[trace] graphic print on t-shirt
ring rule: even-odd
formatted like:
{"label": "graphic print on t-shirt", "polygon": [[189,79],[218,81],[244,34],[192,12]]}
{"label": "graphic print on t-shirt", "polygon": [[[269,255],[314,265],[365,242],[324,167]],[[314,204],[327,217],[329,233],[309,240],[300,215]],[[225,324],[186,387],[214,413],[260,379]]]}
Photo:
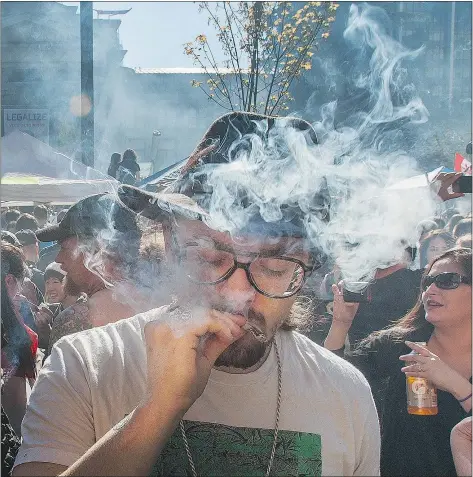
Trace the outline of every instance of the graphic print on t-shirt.
{"label": "graphic print on t-shirt", "polygon": [[[240,476],[265,476],[268,466],[274,439],[274,430],[225,426],[220,424],[190,421],[184,421],[185,431],[198,476],[219,476],[223,475]],[[322,476],[321,436],[316,434],[279,430],[276,451],[270,475],[279,476]],[[155,476],[181,476],[192,475],[180,428],[178,427],[166,445],[151,474]]]}

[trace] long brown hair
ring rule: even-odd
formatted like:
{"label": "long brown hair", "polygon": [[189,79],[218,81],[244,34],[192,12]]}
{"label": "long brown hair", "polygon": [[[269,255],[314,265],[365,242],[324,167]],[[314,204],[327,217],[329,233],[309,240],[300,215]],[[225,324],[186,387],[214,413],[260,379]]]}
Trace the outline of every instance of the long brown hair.
{"label": "long brown hair", "polygon": [[[415,306],[409,313],[387,328],[373,333],[359,343],[359,346],[362,347],[381,335],[389,334],[393,339],[402,341],[407,338],[418,333],[429,336],[433,332],[434,326],[425,319],[425,311],[422,300],[422,290]],[[434,264],[439,261],[446,259],[459,265],[463,276],[468,277],[470,284],[472,279],[472,250],[467,248],[454,248],[444,252],[444,253],[433,259],[424,272],[422,279],[429,274]]]}
{"label": "long brown hair", "polygon": [[31,339],[26,330],[19,321],[12,301],[8,294],[6,283],[6,277],[10,274],[20,281],[23,281],[27,274],[27,268],[24,255],[19,248],[7,242],[1,241],[1,335],[2,359],[2,367],[7,378],[14,374],[17,369],[25,370],[34,374],[35,366],[33,356],[30,349],[31,343]]}

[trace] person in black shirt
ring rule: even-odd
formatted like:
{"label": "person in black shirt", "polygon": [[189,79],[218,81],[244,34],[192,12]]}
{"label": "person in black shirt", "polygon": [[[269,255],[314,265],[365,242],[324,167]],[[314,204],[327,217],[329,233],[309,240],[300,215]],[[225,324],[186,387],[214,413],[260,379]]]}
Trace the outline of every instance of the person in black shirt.
{"label": "person in black shirt", "polygon": [[[335,296],[333,321],[324,346],[349,360],[364,373],[371,386],[380,416],[382,444],[381,451],[381,476],[456,475],[450,444],[450,434],[453,427],[471,413],[472,317],[471,287],[472,273],[471,265],[472,253],[470,249],[457,248],[447,251],[438,257],[427,267],[422,282],[422,294],[413,310],[391,327],[374,333],[364,340],[351,352],[344,352],[345,339],[354,317],[356,305],[344,302],[341,288],[334,284],[333,291]],[[438,414],[434,416],[411,415],[407,411],[406,386],[406,376],[415,376],[429,379],[438,388]],[[427,346],[420,346],[411,342],[426,342]],[[409,354],[414,349],[419,355]]]}
{"label": "person in black shirt", "polygon": [[127,149],[123,154],[122,162],[119,165],[118,170],[116,176],[117,180],[124,184],[133,185],[140,180],[140,167],[137,162],[137,155],[135,151],[131,149]]}
{"label": "person in black shirt", "polygon": [[388,326],[399,319],[412,309],[416,302],[419,295],[422,270],[409,270],[406,264],[397,264],[385,269],[377,269],[374,281],[370,284],[371,292],[371,301],[364,303],[360,303],[348,334],[350,343],[355,345],[372,333]]}
{"label": "person in black shirt", "polygon": [[116,178],[117,173],[121,160],[121,154],[116,152],[111,155],[111,158],[107,173],[110,177]]}

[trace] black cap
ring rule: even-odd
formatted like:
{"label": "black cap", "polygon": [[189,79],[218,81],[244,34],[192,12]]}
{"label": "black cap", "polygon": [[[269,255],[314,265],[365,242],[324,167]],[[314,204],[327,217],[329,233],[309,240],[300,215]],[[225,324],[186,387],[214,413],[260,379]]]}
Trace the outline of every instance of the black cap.
{"label": "black cap", "polygon": [[[163,220],[172,213],[192,219],[201,220],[208,216],[213,189],[207,180],[210,166],[238,161],[241,150],[251,150],[252,146],[251,140],[245,138],[245,135],[255,134],[267,143],[270,133],[278,128],[291,129],[303,134],[307,144],[312,146],[317,144],[317,136],[311,125],[302,119],[287,117],[271,117],[253,113],[233,112],[220,117],[210,127],[180,172],[180,177],[170,185],[166,192],[154,194],[134,187],[123,185],[119,187],[118,194],[121,200],[134,211],[154,220]],[[304,213],[296,200],[281,206],[281,219],[276,222],[269,222],[263,219],[253,206],[251,196],[240,184],[235,184],[236,195],[235,199],[241,208],[246,209],[251,217],[246,229],[240,232],[258,231],[258,233],[294,236],[305,236],[304,218],[309,214],[313,214],[323,221],[329,221],[330,199],[326,182],[322,180],[318,187],[307,200],[307,209]],[[274,157],[275,161],[282,159],[279,157]],[[238,147],[233,146],[238,140]]]}
{"label": "black cap", "polygon": [[97,236],[98,231],[111,228],[116,231],[126,233],[138,230],[136,219],[136,215],[114,196],[110,194],[106,193],[104,194],[98,194],[87,197],[74,204],[66,213],[61,221],[57,224],[46,227],[37,231],[36,236],[42,242],[60,241],[74,236],[81,237],[92,237]]}

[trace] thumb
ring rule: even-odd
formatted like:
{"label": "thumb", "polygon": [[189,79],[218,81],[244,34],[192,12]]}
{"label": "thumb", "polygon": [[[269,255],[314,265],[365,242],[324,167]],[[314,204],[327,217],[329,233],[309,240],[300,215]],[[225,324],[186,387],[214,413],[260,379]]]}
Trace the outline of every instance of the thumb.
{"label": "thumb", "polygon": [[209,335],[208,335],[203,344],[203,354],[213,366],[218,357],[224,352],[227,347],[245,334],[245,332],[241,329],[233,332],[223,324],[218,322],[213,322],[208,328]]}

